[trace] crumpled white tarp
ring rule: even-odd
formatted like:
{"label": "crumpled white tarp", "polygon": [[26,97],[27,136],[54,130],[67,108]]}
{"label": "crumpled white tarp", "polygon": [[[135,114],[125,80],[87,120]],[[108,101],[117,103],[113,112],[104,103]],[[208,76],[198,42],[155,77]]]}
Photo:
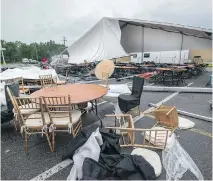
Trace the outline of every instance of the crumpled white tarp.
{"label": "crumpled white tarp", "polygon": [[166,179],[169,180],[179,180],[187,170],[189,170],[200,180],[204,180],[203,176],[199,169],[194,162],[187,152],[182,148],[178,141],[176,137],[174,137],[174,138],[170,144],[166,146],[162,153],[162,164],[166,171]]}
{"label": "crumpled white tarp", "polygon": [[85,144],[75,151],[75,153],[73,157],[73,160],[74,164],[67,179],[67,180],[71,180],[82,179],[83,175],[82,170],[83,163],[85,158],[87,157],[97,161],[99,160],[100,152],[100,145],[104,144],[103,143],[102,137],[99,131],[99,128],[97,128],[97,130],[91,134],[89,138],[86,142]]}
{"label": "crumpled white tarp", "polygon": [[0,95],[1,105],[6,105],[6,100],[5,91],[5,87],[4,89],[5,85],[5,82],[2,82],[0,85]]}
{"label": "crumpled white tarp", "polygon": [[67,50],[69,54],[69,63],[78,63],[76,64],[84,63],[84,59],[88,62],[100,61],[106,59],[119,58],[117,57],[127,56],[127,54],[123,48],[120,43],[121,37],[121,32],[118,20],[112,19],[103,18],[91,29],[87,32],[79,39],[75,42],[69,47],[68,46]]}
{"label": "crumpled white tarp", "polygon": [[24,67],[20,68],[8,69],[0,73],[0,80],[15,79],[13,78],[23,77],[23,79],[32,79],[39,80],[39,75],[51,75],[58,80],[59,80],[58,76],[55,70],[56,69],[42,69],[38,67],[33,66],[31,67]]}

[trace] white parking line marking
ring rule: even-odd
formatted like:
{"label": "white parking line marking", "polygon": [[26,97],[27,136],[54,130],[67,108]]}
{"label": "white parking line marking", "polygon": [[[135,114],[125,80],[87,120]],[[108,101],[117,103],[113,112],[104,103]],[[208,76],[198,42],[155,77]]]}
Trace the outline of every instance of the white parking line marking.
{"label": "white parking line marking", "polygon": [[[180,93],[178,92],[176,92],[174,93],[162,100],[155,105],[157,106],[161,106],[159,105],[163,104],[168,101]],[[135,123],[143,117],[145,116],[142,112],[140,116],[136,116],[134,119],[134,123]],[[152,107],[150,108],[148,108],[148,109],[144,111],[144,113],[148,113],[154,110],[156,108]],[[185,87],[187,87],[193,84],[194,82],[190,83]]]}
{"label": "white parking line marking", "polygon": [[63,169],[69,165],[73,162],[71,159],[66,159],[68,160],[65,160],[54,166],[48,170],[39,175],[32,179],[31,180],[31,181],[36,180],[45,180],[47,179],[56,173]]}

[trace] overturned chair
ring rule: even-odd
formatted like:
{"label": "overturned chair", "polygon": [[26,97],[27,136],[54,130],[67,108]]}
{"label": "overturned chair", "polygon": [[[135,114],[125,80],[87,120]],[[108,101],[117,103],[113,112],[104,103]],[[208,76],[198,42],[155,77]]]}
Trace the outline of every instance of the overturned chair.
{"label": "overturned chair", "polygon": [[154,127],[162,127],[166,128],[170,130],[170,134],[171,136],[178,127],[179,121],[179,119],[176,107],[174,106],[170,106],[162,105],[158,107],[154,110],[150,112],[153,113],[154,116],[153,116],[149,113],[143,113],[146,115],[155,119],[156,120],[156,124],[151,128],[154,129],[156,128]]}
{"label": "overturned chair", "polygon": [[134,128],[134,123],[131,115],[129,114],[122,114],[118,115],[105,115],[108,117],[114,117],[119,126],[117,127],[105,127],[107,128],[115,131],[115,132],[120,134],[120,138],[119,142],[121,147],[132,147],[134,148],[132,152],[131,151],[131,155],[137,155],[142,156],[145,160],[151,164],[154,169],[156,177],[157,177],[161,174],[162,168],[161,161],[159,155],[154,151],[145,148],[147,148],[160,150],[164,150],[166,148],[167,144],[171,142],[169,139],[171,139],[169,135],[171,131],[169,129],[161,128],[157,128],[157,127],[149,129],[144,129]]}
{"label": "overturned chair", "polygon": [[[120,134],[121,135],[120,140],[120,146],[123,147],[129,147],[148,148],[153,148],[162,150],[165,149],[167,142],[168,139],[171,134],[171,130],[163,128],[157,127],[149,129],[135,128],[134,127],[134,123],[131,115],[129,114],[122,114],[118,115],[114,114],[116,115],[106,115],[106,117],[110,117],[115,118],[116,123],[118,123],[118,126],[114,127],[106,127],[107,129],[111,129]],[[140,142],[140,144],[135,142],[135,136],[136,134],[138,139],[139,138],[138,142]]]}

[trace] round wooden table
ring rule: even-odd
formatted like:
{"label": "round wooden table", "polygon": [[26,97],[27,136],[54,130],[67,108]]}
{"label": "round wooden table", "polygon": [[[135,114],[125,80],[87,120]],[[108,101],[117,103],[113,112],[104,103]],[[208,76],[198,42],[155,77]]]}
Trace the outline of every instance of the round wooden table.
{"label": "round wooden table", "polygon": [[67,84],[65,85],[59,85],[55,87],[45,88],[38,90],[31,94],[32,97],[53,97],[70,96],[71,98],[71,103],[74,104],[86,103],[87,102],[96,100],[104,96],[108,91],[108,89],[102,86],[101,86],[94,84]]}
{"label": "round wooden table", "polygon": [[[108,91],[108,89],[102,86],[101,86],[94,84],[67,84],[65,85],[59,85],[55,87],[48,88],[44,88],[37,91],[31,94],[31,97],[55,97],[70,96],[71,98],[71,103],[74,104],[80,104],[90,102],[92,103],[92,110],[94,113],[94,109],[93,109],[95,106],[95,113],[96,115],[99,119],[101,123],[101,127],[103,126],[102,121],[99,115],[98,116],[97,103],[97,99],[98,99],[104,96]],[[93,102],[94,100],[95,104]]]}

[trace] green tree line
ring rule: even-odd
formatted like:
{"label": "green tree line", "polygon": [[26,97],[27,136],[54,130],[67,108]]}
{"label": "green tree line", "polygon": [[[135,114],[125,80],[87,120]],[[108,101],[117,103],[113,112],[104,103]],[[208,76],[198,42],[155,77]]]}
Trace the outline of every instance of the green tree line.
{"label": "green tree line", "polygon": [[[49,58],[62,52],[66,47],[62,44],[58,44],[51,40],[49,42],[41,43],[43,42],[37,43],[33,43],[29,44],[23,43],[19,41],[13,42],[6,42],[5,40],[1,40],[1,47],[7,49],[5,50],[4,51],[4,57],[7,63],[8,62],[16,62],[20,61],[24,58],[32,59],[36,60],[41,61],[43,57],[48,58]],[[2,55],[1,57],[1,62],[2,60]]]}

